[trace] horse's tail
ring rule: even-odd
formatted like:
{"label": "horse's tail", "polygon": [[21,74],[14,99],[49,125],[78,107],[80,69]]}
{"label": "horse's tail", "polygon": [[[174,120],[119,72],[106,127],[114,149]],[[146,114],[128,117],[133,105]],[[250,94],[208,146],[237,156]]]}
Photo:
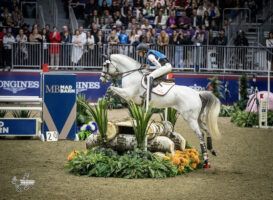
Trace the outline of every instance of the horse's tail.
{"label": "horse's tail", "polygon": [[200,97],[202,101],[203,112],[199,114],[205,114],[205,122],[210,133],[212,137],[216,138],[220,138],[221,134],[218,127],[218,117],[220,110],[220,102],[218,98],[211,92],[207,91],[204,91],[200,92]]}

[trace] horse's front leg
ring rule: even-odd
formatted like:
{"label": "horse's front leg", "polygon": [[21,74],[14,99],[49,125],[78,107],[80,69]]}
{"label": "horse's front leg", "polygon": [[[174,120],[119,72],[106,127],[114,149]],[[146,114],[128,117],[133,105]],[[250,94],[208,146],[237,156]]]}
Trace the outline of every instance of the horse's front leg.
{"label": "horse's front leg", "polygon": [[132,97],[130,95],[128,88],[122,88],[111,86],[110,87],[110,91],[114,92],[116,94],[127,101],[129,101]]}

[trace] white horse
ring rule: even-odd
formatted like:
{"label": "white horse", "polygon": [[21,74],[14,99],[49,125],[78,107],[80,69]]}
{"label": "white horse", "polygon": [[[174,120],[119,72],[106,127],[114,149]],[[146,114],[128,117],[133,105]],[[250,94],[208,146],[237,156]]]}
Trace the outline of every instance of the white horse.
{"label": "white horse", "polygon": [[[220,110],[220,101],[210,92],[206,91],[200,92],[196,91],[189,87],[177,85],[174,85],[165,96],[162,96],[152,93],[150,102],[150,106],[158,108],[163,108],[170,107],[175,109],[183,116],[184,120],[188,122],[189,125],[200,140],[200,145],[205,163],[204,167],[209,167],[208,160],[208,156],[204,136],[205,132],[207,135],[207,147],[215,156],[216,154],[212,147],[212,141],[211,136],[220,136],[217,121]],[[112,54],[109,59],[104,64],[100,79],[103,83],[114,77],[122,77],[122,83],[121,88],[112,86],[109,89],[127,101],[131,100],[138,104],[142,104],[143,100],[142,97],[146,90],[141,84],[143,77],[143,70],[140,63],[133,59],[127,56],[119,54]]]}

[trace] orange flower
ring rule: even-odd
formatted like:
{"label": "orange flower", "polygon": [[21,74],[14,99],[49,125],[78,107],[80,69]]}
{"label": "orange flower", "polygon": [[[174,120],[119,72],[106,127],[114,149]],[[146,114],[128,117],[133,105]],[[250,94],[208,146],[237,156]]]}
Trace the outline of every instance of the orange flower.
{"label": "orange flower", "polygon": [[74,158],[78,153],[79,152],[75,150],[73,151],[68,155],[67,160],[70,161],[74,159]]}
{"label": "orange flower", "polygon": [[197,163],[191,163],[190,166],[192,169],[196,169],[197,165]]}
{"label": "orange flower", "polygon": [[180,160],[179,157],[173,157],[172,162],[173,164],[178,165],[180,164]]}

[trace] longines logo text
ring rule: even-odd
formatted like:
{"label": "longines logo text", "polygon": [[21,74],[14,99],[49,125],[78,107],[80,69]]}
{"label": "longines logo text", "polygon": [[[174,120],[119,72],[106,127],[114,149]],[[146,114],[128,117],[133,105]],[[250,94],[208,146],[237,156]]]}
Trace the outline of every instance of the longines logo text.
{"label": "longines logo text", "polygon": [[46,85],[46,91],[44,92],[49,93],[75,93],[75,88],[74,90],[72,85],[52,85],[50,86]]}
{"label": "longines logo text", "polygon": [[89,89],[100,89],[100,82],[78,82],[76,83],[77,93],[80,92],[85,91]]}
{"label": "longines logo text", "polygon": [[5,90],[10,91],[15,94],[20,91],[25,90],[31,88],[39,88],[39,81],[0,81],[0,89],[3,88]]}

